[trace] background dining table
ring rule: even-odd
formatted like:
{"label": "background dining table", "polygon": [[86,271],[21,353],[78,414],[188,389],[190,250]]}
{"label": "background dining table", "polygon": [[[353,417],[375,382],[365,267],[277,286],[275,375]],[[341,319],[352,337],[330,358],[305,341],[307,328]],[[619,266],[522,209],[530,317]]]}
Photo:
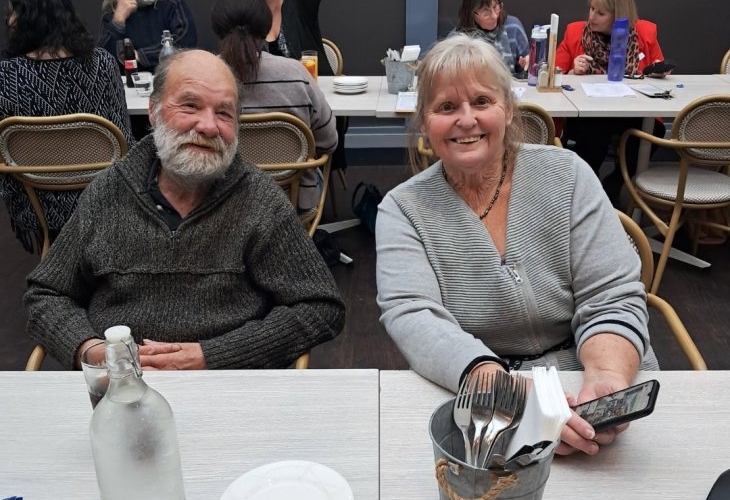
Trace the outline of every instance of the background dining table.
{"label": "background dining table", "polygon": [[[355,94],[344,94],[335,92],[333,82],[334,76],[320,76],[317,82],[333,112],[337,116],[375,116],[381,92],[381,82],[385,80],[385,76],[367,76],[368,84],[366,91]],[[148,115],[149,97],[139,95],[136,89],[125,86],[125,94],[127,107],[129,115]]]}

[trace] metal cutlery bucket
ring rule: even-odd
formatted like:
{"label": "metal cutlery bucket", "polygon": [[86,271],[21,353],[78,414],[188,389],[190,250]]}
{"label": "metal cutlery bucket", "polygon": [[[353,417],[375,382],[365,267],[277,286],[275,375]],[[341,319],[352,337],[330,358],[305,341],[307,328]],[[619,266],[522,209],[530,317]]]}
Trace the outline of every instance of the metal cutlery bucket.
{"label": "metal cutlery bucket", "polygon": [[540,461],[511,472],[499,471],[476,468],[464,462],[464,440],[461,432],[453,420],[453,410],[454,400],[448,400],[435,410],[429,422],[429,432],[432,440],[436,467],[435,471],[439,486],[439,500],[490,500],[494,499],[507,500],[540,500],[549,475],[553,454]]}
{"label": "metal cutlery bucket", "polygon": [[385,66],[386,77],[389,94],[397,94],[401,91],[407,91],[412,86],[415,74],[416,66],[416,62],[405,62],[386,59],[381,61]]}

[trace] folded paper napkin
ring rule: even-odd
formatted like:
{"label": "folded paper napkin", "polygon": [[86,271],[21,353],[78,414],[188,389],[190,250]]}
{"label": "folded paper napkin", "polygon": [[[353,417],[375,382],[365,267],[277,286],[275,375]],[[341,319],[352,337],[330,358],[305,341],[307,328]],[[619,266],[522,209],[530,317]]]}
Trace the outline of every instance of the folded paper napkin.
{"label": "folded paper napkin", "polygon": [[525,410],[520,423],[511,439],[505,457],[511,458],[525,446],[531,446],[545,441],[554,442],[559,440],[563,427],[571,416],[571,411],[569,407],[555,367],[533,367],[532,374],[532,387],[527,400]]}

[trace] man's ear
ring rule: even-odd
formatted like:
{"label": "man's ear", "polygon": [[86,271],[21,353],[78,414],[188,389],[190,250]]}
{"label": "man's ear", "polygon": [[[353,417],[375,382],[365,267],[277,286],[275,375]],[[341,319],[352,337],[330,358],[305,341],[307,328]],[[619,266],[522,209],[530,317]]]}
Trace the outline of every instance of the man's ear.
{"label": "man's ear", "polygon": [[156,103],[151,99],[149,100],[148,109],[148,115],[150,124],[154,127],[155,123],[155,117],[154,108]]}

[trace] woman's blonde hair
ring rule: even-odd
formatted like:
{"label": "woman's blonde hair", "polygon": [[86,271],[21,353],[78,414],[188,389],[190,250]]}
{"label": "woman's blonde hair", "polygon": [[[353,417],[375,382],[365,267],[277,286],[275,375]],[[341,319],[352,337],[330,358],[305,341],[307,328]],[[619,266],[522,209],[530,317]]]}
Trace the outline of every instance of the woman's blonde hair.
{"label": "woman's blonde hair", "polygon": [[638,18],[638,13],[635,2],[634,0],[588,0],[589,9],[594,2],[597,7],[604,11],[613,13],[615,19],[624,18],[628,18],[630,27],[634,27]]}
{"label": "woman's blonde hair", "polygon": [[420,170],[416,149],[417,140],[425,123],[426,112],[436,93],[435,82],[439,78],[451,81],[482,82],[491,81],[498,87],[504,100],[505,112],[512,115],[511,123],[506,125],[504,143],[505,149],[510,157],[515,153],[522,138],[522,134],[518,107],[511,89],[512,77],[502,57],[492,45],[479,38],[473,38],[464,34],[455,34],[435,44],[419,64],[417,69],[418,81],[418,93],[416,109],[411,122],[411,130],[409,136],[409,157],[412,168]]}

